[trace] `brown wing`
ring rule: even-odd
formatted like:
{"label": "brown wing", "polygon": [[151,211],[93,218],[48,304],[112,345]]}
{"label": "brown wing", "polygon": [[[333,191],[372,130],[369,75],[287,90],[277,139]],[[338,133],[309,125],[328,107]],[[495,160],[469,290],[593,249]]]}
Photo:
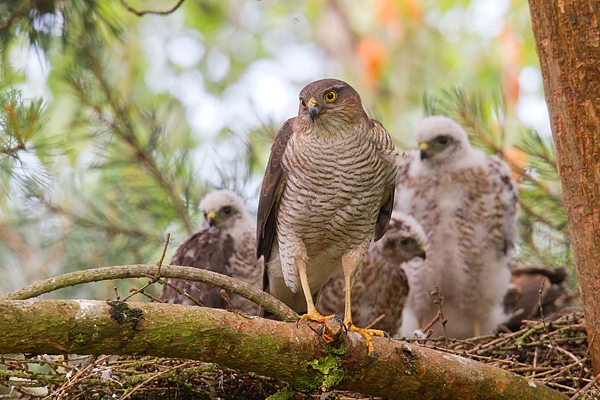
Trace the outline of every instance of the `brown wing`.
{"label": "brown wing", "polygon": [[[510,313],[510,319],[503,324],[513,331],[520,329],[522,319],[533,320],[541,318],[540,311],[540,305],[545,318],[563,307],[566,302],[568,295],[564,282],[567,275],[566,269],[562,268],[528,267],[525,267],[512,270],[511,287],[504,299],[505,312]],[[544,287],[540,294],[543,283]]]}
{"label": "brown wing", "polygon": [[[205,269],[231,276],[232,270],[230,262],[234,249],[233,238],[227,234],[224,238],[214,230],[206,229],[195,234],[185,241],[177,250],[170,264]],[[177,279],[168,279],[170,283],[186,292],[205,306],[215,308],[228,308],[227,303],[220,294],[220,288],[200,282],[193,282]],[[171,287],[164,285],[161,299],[166,300],[170,303],[194,305],[193,301],[181,295]]]}
{"label": "brown wing", "polygon": [[[387,181],[386,190],[384,193],[382,205],[379,211],[378,217],[375,228],[374,237],[374,241],[377,241],[381,239],[385,233],[390,220],[394,204],[395,182],[397,169],[395,161],[389,166],[390,170],[390,175]],[[374,142],[379,146],[382,151],[394,150],[394,146],[392,138],[379,121],[371,119],[371,131],[373,135]]]}
{"label": "brown wing", "polygon": [[282,165],[282,159],[289,140],[293,132],[293,122],[295,118],[291,118],[284,123],[278,132],[272,145],[270,155],[262,185],[257,214],[257,250],[256,255],[258,259],[263,255],[266,263],[269,259],[276,231],[276,221],[278,210],[278,203],[285,186],[286,172]]}
{"label": "brown wing", "polygon": [[384,198],[388,197],[383,206],[381,206],[375,228],[374,237],[374,241],[377,241],[381,239],[385,233],[389,224],[394,204],[395,184],[392,184],[389,188],[388,193],[384,194]]}

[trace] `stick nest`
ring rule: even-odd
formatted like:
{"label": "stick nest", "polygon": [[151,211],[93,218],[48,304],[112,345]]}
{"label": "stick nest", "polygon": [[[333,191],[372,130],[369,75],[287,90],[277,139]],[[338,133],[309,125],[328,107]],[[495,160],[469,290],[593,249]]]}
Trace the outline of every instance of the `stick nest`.
{"label": "stick nest", "polygon": [[[321,395],[294,394],[284,382],[250,373],[222,368],[217,365],[195,361],[149,357],[85,356],[37,356],[17,355],[0,357],[0,397],[4,398],[133,399],[262,399],[275,394],[277,398],[294,398],[298,399],[321,398]],[[534,379],[568,395],[573,399],[600,399],[600,390],[596,387],[589,356],[584,318],[580,312],[574,312],[551,322],[526,322],[524,328],[514,333],[500,333],[464,340],[429,339],[426,343],[421,340],[410,340],[417,343],[498,367]],[[334,392],[326,395],[328,399],[365,398],[361,394]]]}

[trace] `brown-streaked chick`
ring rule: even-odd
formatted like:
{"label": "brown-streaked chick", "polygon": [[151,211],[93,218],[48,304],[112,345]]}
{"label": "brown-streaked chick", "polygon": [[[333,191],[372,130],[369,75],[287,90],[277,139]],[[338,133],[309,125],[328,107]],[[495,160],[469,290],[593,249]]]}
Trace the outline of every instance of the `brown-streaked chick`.
{"label": "brown-streaked chick", "polygon": [[[505,162],[494,156],[488,156],[481,150],[472,148],[465,130],[452,119],[442,116],[432,116],[423,119],[415,128],[414,137],[420,149],[411,151],[403,162],[397,177],[395,209],[412,215],[423,227],[427,235],[428,245],[427,258],[420,269],[407,271],[410,291],[403,315],[402,335],[409,336],[432,320],[438,314],[439,306],[433,302],[431,292],[438,288],[443,298],[443,313],[446,320],[445,331],[448,336],[461,339],[493,332],[506,317],[503,310],[502,301],[507,291],[511,274],[508,264],[515,248],[517,212],[516,184],[511,178],[511,170]],[[442,324],[438,323],[432,328],[436,336],[443,333]]]}
{"label": "brown-streaked chick", "polygon": [[386,231],[393,205],[395,177],[397,170],[397,154],[391,137],[379,122],[369,118],[363,109],[360,96],[350,85],[338,79],[323,79],[311,83],[300,91],[298,116],[286,121],[276,135],[263,181],[258,210],[257,245],[257,257],[264,256],[266,261],[265,290],[281,300],[297,312],[304,314],[300,320],[326,320],[316,309],[314,303],[322,288],[334,273],[343,269],[346,290],[344,322],[349,329],[358,332],[366,339],[371,355],[373,350],[370,335],[383,335],[381,331],[360,329],[352,323],[351,290],[352,283],[372,239],[379,240]]}
{"label": "brown-streaked chick", "polygon": [[[401,212],[394,212],[386,233],[380,241],[371,243],[353,287],[352,315],[355,323],[361,326],[367,326],[380,317],[374,328],[393,333],[398,331],[402,322],[402,312],[409,290],[408,282],[403,268],[419,268],[425,258],[426,235],[418,222],[410,216]],[[344,282],[343,275],[340,271],[325,285],[318,302],[320,309],[326,313],[333,313],[341,316],[344,311],[343,295],[344,291]]]}
{"label": "brown-streaked chick", "polygon": [[564,268],[556,268],[537,266],[513,268],[509,289],[504,298],[504,309],[509,318],[502,324],[512,331],[520,330],[523,320],[538,320],[544,317],[545,322],[552,321],[557,312],[568,305],[573,297],[568,293],[565,283],[568,271]]}
{"label": "brown-streaked chick", "polygon": [[[263,262],[255,258],[255,223],[248,213],[241,198],[228,190],[217,190],[207,194],[199,204],[204,216],[200,231],[188,238],[177,250],[170,264],[211,270],[240,280],[262,289],[263,275]],[[205,306],[215,308],[229,308],[218,287],[198,282],[190,282],[178,279],[167,279],[170,283],[181,289]],[[194,305],[198,304],[165,284],[160,298],[170,303]],[[260,306],[236,294],[229,294],[233,305],[240,311],[255,315],[259,314]]]}

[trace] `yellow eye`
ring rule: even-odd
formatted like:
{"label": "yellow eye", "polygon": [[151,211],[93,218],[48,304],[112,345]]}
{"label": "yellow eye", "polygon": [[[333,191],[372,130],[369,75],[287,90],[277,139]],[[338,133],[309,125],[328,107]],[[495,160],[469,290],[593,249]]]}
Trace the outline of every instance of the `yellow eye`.
{"label": "yellow eye", "polygon": [[332,90],[325,93],[324,98],[326,102],[330,103],[334,102],[337,98],[337,93],[334,91]]}
{"label": "yellow eye", "polygon": [[305,109],[307,106],[305,101],[304,100],[300,100],[300,106]]}

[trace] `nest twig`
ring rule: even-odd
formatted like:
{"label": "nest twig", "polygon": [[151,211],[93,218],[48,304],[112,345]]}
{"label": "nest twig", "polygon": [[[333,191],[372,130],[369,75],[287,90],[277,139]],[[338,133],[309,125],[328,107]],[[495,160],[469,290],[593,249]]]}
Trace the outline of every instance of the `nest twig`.
{"label": "nest twig", "polygon": [[[587,353],[588,345],[583,313],[576,312],[564,316],[552,322],[536,321],[525,321],[525,326],[521,330],[511,333],[497,333],[465,340],[450,340],[446,343],[445,338],[433,339],[410,339],[410,341],[493,365],[512,372],[538,380],[550,387],[570,395],[583,395],[583,389],[594,377],[590,359]],[[599,398],[600,392],[594,384],[585,389],[592,398]]]}

